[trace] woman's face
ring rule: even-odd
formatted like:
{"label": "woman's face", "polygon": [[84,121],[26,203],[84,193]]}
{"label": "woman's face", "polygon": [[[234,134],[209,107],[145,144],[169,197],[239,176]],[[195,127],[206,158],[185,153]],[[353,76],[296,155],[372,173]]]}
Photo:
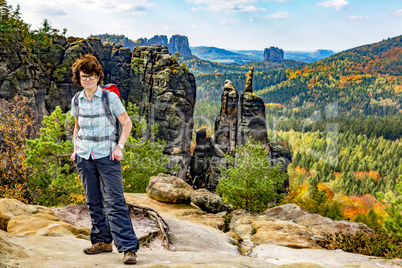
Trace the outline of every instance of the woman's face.
{"label": "woman's face", "polygon": [[80,80],[81,84],[84,89],[92,89],[97,88],[97,83],[98,85],[99,78],[95,73],[91,74],[87,74],[81,71],[80,72]]}

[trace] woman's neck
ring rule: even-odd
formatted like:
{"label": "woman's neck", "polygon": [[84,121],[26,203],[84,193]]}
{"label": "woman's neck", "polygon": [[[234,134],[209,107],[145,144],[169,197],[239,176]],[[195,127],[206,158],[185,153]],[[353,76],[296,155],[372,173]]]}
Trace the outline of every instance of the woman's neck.
{"label": "woman's neck", "polygon": [[97,86],[93,88],[84,88],[85,95],[88,101],[90,101],[96,92],[97,88]]}

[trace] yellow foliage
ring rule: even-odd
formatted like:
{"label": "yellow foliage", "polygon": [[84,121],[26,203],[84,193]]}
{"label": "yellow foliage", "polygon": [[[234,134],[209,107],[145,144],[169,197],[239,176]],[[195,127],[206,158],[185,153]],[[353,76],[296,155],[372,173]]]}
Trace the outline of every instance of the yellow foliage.
{"label": "yellow foliage", "polygon": [[2,99],[0,105],[0,136],[2,137],[2,141],[0,144],[0,156],[2,160],[0,163],[0,197],[4,197],[15,198],[24,202],[29,202],[29,193],[24,186],[28,180],[28,169],[24,161],[26,157],[25,150],[26,148],[25,139],[35,136],[37,134],[34,128],[35,122],[33,114],[26,97],[20,97],[16,96],[13,100],[9,101]]}

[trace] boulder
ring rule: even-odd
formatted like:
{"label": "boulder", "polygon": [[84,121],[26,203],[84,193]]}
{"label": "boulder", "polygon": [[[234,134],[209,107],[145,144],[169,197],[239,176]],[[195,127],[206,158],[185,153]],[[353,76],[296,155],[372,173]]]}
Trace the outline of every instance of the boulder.
{"label": "boulder", "polygon": [[220,231],[209,227],[176,219],[165,219],[170,228],[170,233],[169,235],[171,242],[175,247],[177,251],[203,252],[216,253],[226,253],[235,255],[239,253],[239,249],[232,240],[232,239]]}
{"label": "boulder", "polygon": [[50,214],[42,213],[38,213],[30,216],[26,215],[17,216],[12,218],[8,223],[7,228],[8,233],[12,234],[25,235],[54,236],[52,237],[69,236],[73,236],[79,238],[89,239],[90,229],[81,227],[76,227],[72,225],[65,222],[61,221],[55,216]]}
{"label": "boulder", "polygon": [[44,213],[51,214],[51,210],[47,208],[42,206],[28,205],[21,202],[15,199],[3,198],[4,199],[0,199],[0,229],[6,231],[8,222],[14,217],[24,215],[30,216],[30,215],[38,213]]}
{"label": "boulder", "polygon": [[270,217],[262,215],[254,215],[244,211],[237,210],[232,213],[232,219],[230,225],[229,224],[230,231],[238,235],[242,238],[242,247],[246,249],[251,249],[256,246],[264,244],[270,244],[295,248],[319,248],[315,241],[323,238],[313,233],[306,227],[290,222],[272,220]]}
{"label": "boulder", "polygon": [[317,214],[312,214],[305,210],[301,209],[299,205],[293,204],[286,204],[266,210],[263,214],[276,220],[291,221],[297,224],[302,225],[307,227],[311,230],[317,233],[334,233],[338,232],[342,233],[355,234],[358,232],[371,233],[374,231],[368,227],[363,223],[351,222],[343,220],[334,220],[322,216]]}
{"label": "boulder", "polygon": [[307,227],[290,222],[282,221],[274,221],[267,218],[261,217],[263,218],[258,218],[251,223],[252,234],[251,239],[254,246],[265,244],[271,244],[289,247],[294,248],[319,248],[315,241],[317,239],[321,241],[322,237],[313,235]]}
{"label": "boulder", "polygon": [[193,191],[191,195],[190,194],[191,200],[192,202],[203,210],[209,213],[218,213],[224,211],[229,212],[232,210],[230,206],[224,202],[220,196],[216,194],[212,193],[206,189],[198,189],[200,190]]}
{"label": "boulder", "polygon": [[148,185],[146,189],[148,197],[156,200],[161,202],[170,203],[174,203],[178,204],[182,203],[187,204],[191,202],[190,194],[195,190],[183,180],[179,178],[174,176],[160,173],[158,176],[151,177]]}

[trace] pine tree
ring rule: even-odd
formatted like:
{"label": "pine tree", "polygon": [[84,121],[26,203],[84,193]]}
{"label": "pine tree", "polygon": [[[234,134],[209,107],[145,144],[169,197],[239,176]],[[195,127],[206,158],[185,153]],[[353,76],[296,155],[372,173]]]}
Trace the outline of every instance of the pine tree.
{"label": "pine tree", "polygon": [[281,187],[283,182],[288,174],[282,173],[278,167],[272,168],[263,147],[260,143],[254,143],[251,137],[248,142],[236,149],[236,153],[237,157],[225,156],[226,161],[230,165],[227,167],[220,166],[222,177],[219,181],[216,191],[222,195],[223,200],[233,205],[237,209],[245,209],[252,212],[260,212],[268,208],[270,202],[278,202],[280,197],[277,192]]}

